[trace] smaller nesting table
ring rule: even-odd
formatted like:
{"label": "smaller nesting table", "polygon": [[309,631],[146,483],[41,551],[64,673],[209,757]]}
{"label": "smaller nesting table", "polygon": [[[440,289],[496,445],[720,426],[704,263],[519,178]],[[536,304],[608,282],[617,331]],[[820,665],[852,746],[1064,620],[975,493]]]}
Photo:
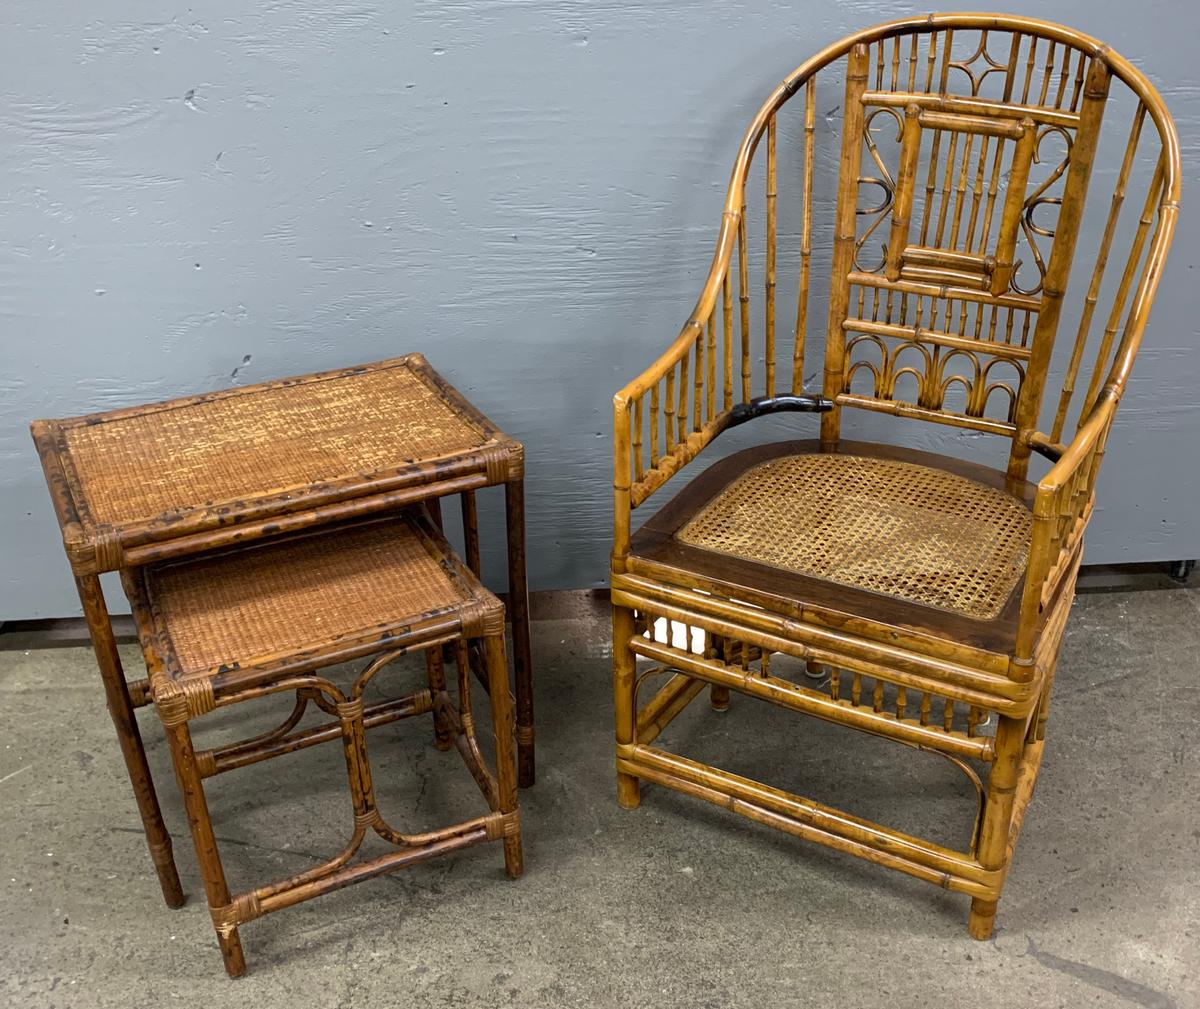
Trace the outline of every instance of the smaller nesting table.
{"label": "smaller nesting table", "polygon": [[[123,575],[149,674],[149,691],[165,730],[186,808],[215,930],[228,974],[238,977],[246,967],[237,927],[266,913],[397,868],[489,840],[502,840],[506,872],[515,879],[522,871],[512,712],[504,644],[504,608],[456,557],[434,527],[414,510],[400,516],[309,532],[218,553],[135,569]],[[331,859],[295,876],[230,894],[204,792],[204,778],[340,737],[344,748],[354,825],[345,847]],[[441,749],[455,743],[491,812],[451,826],[413,835],[389,825],[376,805],[365,729],[432,712]],[[253,738],[211,750],[195,750],[188,723],[220,707],[289,691],[296,693],[292,712],[277,728]],[[483,640],[495,742],[495,775],[487,768],[475,736],[471,707],[469,639]],[[393,660],[417,648],[425,651],[428,688],[365,705],[366,686]],[[317,672],[323,667],[368,656],[372,657],[345,691]],[[371,830],[398,850],[354,864],[350,862]],[[451,701],[441,660],[441,648],[450,644],[456,657],[458,704]],[[318,726],[297,729],[309,702],[334,719]]]}

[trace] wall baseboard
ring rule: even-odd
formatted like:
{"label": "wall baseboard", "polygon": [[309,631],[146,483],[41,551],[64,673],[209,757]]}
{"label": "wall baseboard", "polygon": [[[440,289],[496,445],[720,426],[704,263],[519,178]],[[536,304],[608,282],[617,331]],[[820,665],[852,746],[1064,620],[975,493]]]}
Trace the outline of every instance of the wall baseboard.
{"label": "wall baseboard", "polygon": [[[1188,565],[1182,578],[1172,573],[1180,570],[1180,562],[1160,562],[1084,566],[1080,572],[1077,588],[1078,593],[1122,592],[1186,588],[1200,583],[1200,579]],[[89,640],[86,625],[82,617],[0,622],[0,651],[88,646]],[[606,620],[609,594],[606,588],[534,591],[530,595],[531,619],[535,621],[566,620]],[[119,643],[129,643],[137,640],[132,618],[126,614],[113,617],[114,632]]]}

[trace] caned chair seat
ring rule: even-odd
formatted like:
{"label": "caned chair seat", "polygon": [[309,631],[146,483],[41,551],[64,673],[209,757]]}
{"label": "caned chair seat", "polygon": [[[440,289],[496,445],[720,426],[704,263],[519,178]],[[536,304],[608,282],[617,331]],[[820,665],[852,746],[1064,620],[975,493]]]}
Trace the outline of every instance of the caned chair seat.
{"label": "caned chair seat", "polygon": [[633,537],[631,565],[647,564],[655,576],[669,580],[671,570],[707,575],[707,590],[733,597],[770,588],[789,600],[789,610],[799,603],[872,621],[883,618],[994,650],[1011,641],[1028,554],[1033,486],[1006,480],[1003,473],[943,456],[849,441],[824,453],[816,440],[781,443],[745,450],[716,463],[688,485]]}

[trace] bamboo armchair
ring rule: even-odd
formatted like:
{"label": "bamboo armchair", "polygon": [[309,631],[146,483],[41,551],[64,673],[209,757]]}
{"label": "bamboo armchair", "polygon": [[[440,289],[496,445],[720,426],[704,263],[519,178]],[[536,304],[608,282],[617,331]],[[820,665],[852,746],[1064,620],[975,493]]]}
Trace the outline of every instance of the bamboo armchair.
{"label": "bamboo armchair", "polygon": [[[856,33],[814,56],[776,86],[749,126],[734,163],[712,266],[692,315],[666,353],[615,396],[615,525],[612,578],[616,752],[619,802],[636,808],[642,782],[659,783],[788,832],[971,896],[969,933],[987,939],[1038,771],[1054,675],[1108,434],[1144,331],[1179,211],[1180,157],[1175,128],[1159,96],[1140,71],[1104,45],[1071,29],[1023,17],[950,13],[908,18]],[[707,686],[718,710],[733,691],[945,756],[968,775],[978,792],[978,812],[965,849],[948,848],[670,752],[653,744],[668,724]],[[632,535],[631,515],[727,429],[780,410],[821,413],[819,437],[743,450],[711,466]],[[845,412],[919,420],[994,436],[997,466],[843,439]],[[806,381],[806,352],[824,345],[820,387]],[[777,325],[777,304],[793,283],[795,314]],[[828,269],[815,262],[823,228],[833,234]],[[657,694],[638,699],[649,679],[669,673]],[[781,670],[777,654],[801,660],[796,676]],[[1067,285],[1077,251],[1089,272]],[[836,194],[820,190],[836,174]]]}

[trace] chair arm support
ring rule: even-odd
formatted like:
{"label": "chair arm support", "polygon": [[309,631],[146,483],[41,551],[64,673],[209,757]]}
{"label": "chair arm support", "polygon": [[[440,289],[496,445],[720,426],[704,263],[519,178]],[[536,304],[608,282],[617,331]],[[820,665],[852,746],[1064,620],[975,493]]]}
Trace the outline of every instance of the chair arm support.
{"label": "chair arm support", "polygon": [[1096,481],[1118,400],[1117,394],[1107,394],[1100,399],[1051,469],[1039,482],[1034,502],[1030,549],[1016,645],[1018,657],[1027,660],[1031,657],[1041,619],[1064,579],[1078,562],[1084,532],[1092,514]]}

